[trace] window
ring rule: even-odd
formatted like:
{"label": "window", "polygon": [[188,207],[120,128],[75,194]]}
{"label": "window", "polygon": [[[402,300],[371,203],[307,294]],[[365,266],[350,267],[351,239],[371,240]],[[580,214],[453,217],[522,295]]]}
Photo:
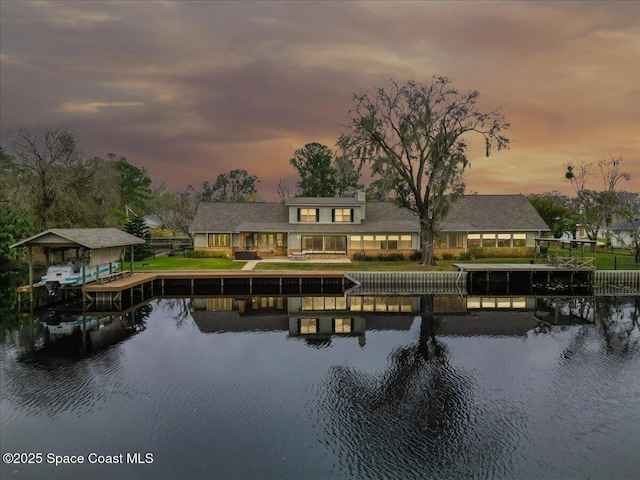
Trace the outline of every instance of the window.
{"label": "window", "polygon": [[497,246],[500,247],[510,247],[511,245],[511,234],[498,234]]}
{"label": "window", "polygon": [[464,239],[462,234],[448,234],[448,248],[463,248],[464,246]]}
{"label": "window", "polygon": [[324,236],[324,252],[333,253],[346,253],[346,237],[342,236]]}
{"label": "window", "polygon": [[350,299],[350,310],[355,311],[361,311],[362,309],[362,297],[356,296],[351,296]]}
{"label": "window", "polygon": [[468,234],[467,239],[467,247],[476,247],[480,246],[480,234]]}
{"label": "window", "polygon": [[368,249],[372,249],[374,248],[373,239],[374,239],[373,235],[364,235],[363,238],[363,249],[367,250]]}
{"label": "window", "polygon": [[284,247],[286,246],[283,233],[277,233],[276,236],[276,246],[279,247]]}
{"label": "window", "polygon": [[380,250],[385,249],[387,249],[387,239],[385,235],[376,235],[375,238],[375,248]]}
{"label": "window", "polygon": [[261,234],[260,239],[260,245],[261,249],[272,249],[274,246],[275,238],[274,234]]}
{"label": "window", "polygon": [[350,239],[351,243],[351,249],[358,250],[362,249],[362,239],[360,235],[351,235]]}
{"label": "window", "polygon": [[333,333],[352,333],[352,318],[334,318],[333,321]]}
{"label": "window", "polygon": [[353,213],[352,215],[353,210],[348,208],[338,208],[333,210],[333,222],[352,222]]}
{"label": "window", "polygon": [[207,311],[229,311],[233,310],[233,298],[225,298],[227,297],[221,298],[207,298]]}
{"label": "window", "polygon": [[316,334],[318,331],[318,318],[300,318],[299,321],[299,333],[303,335],[308,334]]}
{"label": "window", "polygon": [[399,248],[402,249],[410,249],[412,248],[411,235],[401,235],[400,238],[400,243]]}
{"label": "window", "polygon": [[522,233],[524,234],[513,234],[513,247],[525,247],[526,245],[526,234]]}
{"label": "window", "polygon": [[208,234],[208,247],[226,247],[230,246],[230,234]]}
{"label": "window", "polygon": [[495,247],[496,245],[496,234],[492,233],[486,233],[482,234],[482,246],[485,247]]}
{"label": "window", "polygon": [[302,297],[301,310],[306,311],[323,311],[346,310],[346,298],[342,296],[338,297],[325,297],[320,296],[316,297]]}
{"label": "window", "polygon": [[312,208],[299,208],[298,211],[298,222],[318,222],[319,213],[318,209]]}
{"label": "window", "polygon": [[308,252],[331,253],[346,253],[346,236],[302,236],[301,240],[302,250]]}

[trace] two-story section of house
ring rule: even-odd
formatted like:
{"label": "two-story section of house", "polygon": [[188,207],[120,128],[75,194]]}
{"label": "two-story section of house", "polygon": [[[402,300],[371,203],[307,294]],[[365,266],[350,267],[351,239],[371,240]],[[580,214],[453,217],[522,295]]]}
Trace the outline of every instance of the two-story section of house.
{"label": "two-story section of house", "polygon": [[[261,258],[290,256],[301,252],[312,258],[351,257],[357,252],[369,254],[400,253],[408,255],[420,249],[420,223],[416,214],[391,202],[365,202],[364,191],[356,198],[292,197],[284,203],[200,203],[190,229],[196,249],[209,249],[223,251],[232,257],[239,251],[251,251]],[[460,252],[474,246],[512,247],[533,246],[533,239],[550,230],[525,197],[521,195],[473,195],[455,200],[444,220],[436,244],[436,253],[444,251]]]}
{"label": "two-story section of house", "polygon": [[238,250],[253,250],[262,258],[286,256],[296,253],[304,253],[312,257],[351,256],[355,251],[376,252],[401,252],[409,254],[419,249],[419,224],[416,214],[387,202],[365,203],[364,192],[360,192],[357,198],[293,197],[283,203],[200,203],[190,229],[196,249],[211,249],[224,251],[231,256]]}

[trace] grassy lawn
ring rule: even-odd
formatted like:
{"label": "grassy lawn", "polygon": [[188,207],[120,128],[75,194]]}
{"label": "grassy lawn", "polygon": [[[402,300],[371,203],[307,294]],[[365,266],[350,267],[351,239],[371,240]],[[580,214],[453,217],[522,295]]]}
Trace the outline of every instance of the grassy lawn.
{"label": "grassy lawn", "polygon": [[[312,261],[298,262],[258,263],[254,270],[267,271],[391,271],[451,271],[455,270],[454,264],[463,263],[501,263],[508,264],[529,263],[529,258],[486,258],[467,261],[453,260],[439,260],[435,266],[421,266],[412,261],[386,262],[369,262],[355,261],[349,264],[341,263],[316,263]],[[163,255],[158,257],[135,262],[135,271],[177,270],[238,270],[244,266],[246,262],[238,262],[230,259],[198,258],[186,258],[180,255],[169,257]],[[614,270],[616,266],[618,270],[632,269],[637,271],[640,267],[633,264],[633,257],[626,255],[615,255],[603,253],[599,253],[597,259],[597,269],[602,270]],[[125,263],[124,268],[129,268]]]}
{"label": "grassy lawn", "polygon": [[[177,270],[238,270],[242,268],[246,262],[237,262],[230,259],[208,258],[187,258],[180,255],[176,255],[171,257],[164,255],[135,262],[134,265],[135,271]],[[124,264],[124,268],[128,268],[128,264]]]}
{"label": "grassy lawn", "polygon": [[254,269],[263,271],[268,270],[274,271],[278,270],[311,271],[430,271],[456,270],[453,266],[454,261],[444,261],[438,262],[438,265],[429,267],[421,266],[412,261],[382,262],[368,262],[356,261],[349,263],[313,263],[313,261],[299,262],[290,262],[284,261],[280,263],[258,263]]}

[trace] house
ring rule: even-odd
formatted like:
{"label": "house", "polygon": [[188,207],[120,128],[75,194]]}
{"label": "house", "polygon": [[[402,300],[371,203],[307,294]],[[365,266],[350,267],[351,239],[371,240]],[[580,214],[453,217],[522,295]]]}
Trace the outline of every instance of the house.
{"label": "house", "polygon": [[[399,252],[407,255],[420,249],[420,227],[417,215],[390,202],[366,202],[363,191],[355,198],[292,197],[284,203],[217,203],[203,202],[199,205],[190,229],[196,249],[222,250],[231,256],[239,250],[253,250],[261,257],[282,257],[301,252],[316,257],[352,256],[357,252],[372,254]],[[473,195],[457,199],[451,206],[442,224],[442,232],[436,242],[437,250],[463,251],[472,246],[485,246],[504,247],[534,246],[534,238],[550,229],[523,195]]]}
{"label": "house", "polygon": [[610,242],[612,247],[617,248],[632,248],[635,244],[634,239],[637,239],[638,235],[638,231],[640,231],[640,218],[635,218],[632,223],[625,221],[617,223],[605,229],[605,236]]}

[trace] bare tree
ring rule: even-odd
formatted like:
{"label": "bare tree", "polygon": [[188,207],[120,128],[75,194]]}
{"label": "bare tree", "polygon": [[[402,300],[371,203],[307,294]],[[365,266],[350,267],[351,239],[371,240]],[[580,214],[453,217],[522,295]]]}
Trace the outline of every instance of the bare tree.
{"label": "bare tree", "polygon": [[631,249],[636,264],[640,263],[640,193],[620,192],[618,194],[617,213],[623,222],[618,229],[612,231],[613,236],[617,239],[619,243]]}
{"label": "bare tree", "polygon": [[355,106],[350,110],[346,132],[340,137],[339,144],[345,151],[371,163],[374,173],[392,172],[396,178],[394,185],[394,196],[399,205],[415,212],[420,218],[422,251],[421,264],[433,264],[433,242],[440,220],[446,212],[450,199],[463,194],[465,189],[463,173],[469,162],[466,156],[468,134],[477,133],[485,140],[486,154],[490,155],[492,147],[506,148],[510,140],[501,133],[510,126],[497,109],[483,111],[477,105],[480,92],[474,91],[463,93],[450,86],[451,80],[445,77],[434,77],[425,85],[410,81],[403,85],[393,80],[389,88],[376,88],[373,94],[365,93],[355,94],[353,98]]}
{"label": "bare tree", "polygon": [[286,179],[280,178],[277,183],[276,188],[277,193],[280,203],[285,203],[290,196],[289,185],[288,181]]}
{"label": "bare tree", "polygon": [[[613,157],[609,159],[601,159],[595,166],[591,163],[587,164],[583,162],[576,166],[572,164],[567,165],[565,177],[571,184],[576,192],[575,207],[578,212],[582,224],[589,239],[596,240],[601,229],[610,225],[618,205],[617,186],[621,180],[627,181],[631,178],[630,174],[622,169],[622,158]],[[592,181],[598,174],[602,182],[602,190],[595,190],[588,188]]]}
{"label": "bare tree", "polygon": [[15,198],[27,205],[35,227],[40,230],[55,226],[76,226],[83,225],[91,211],[90,207],[92,203],[88,202],[86,185],[92,180],[93,172],[82,159],[82,154],[78,147],[75,135],[69,131],[45,128],[19,130],[6,141],[7,152],[13,160],[11,166],[19,187],[14,190],[14,195],[22,198]]}

